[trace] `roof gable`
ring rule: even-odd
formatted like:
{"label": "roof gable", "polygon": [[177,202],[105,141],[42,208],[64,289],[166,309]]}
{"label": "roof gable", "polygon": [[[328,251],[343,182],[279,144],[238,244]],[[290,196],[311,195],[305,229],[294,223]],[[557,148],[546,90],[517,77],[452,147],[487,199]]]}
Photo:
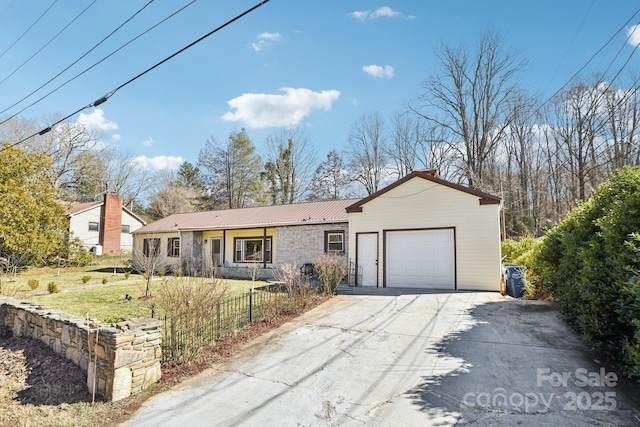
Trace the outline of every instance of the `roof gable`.
{"label": "roof gable", "polygon": [[103,201],[92,201],[94,202],[79,203],[71,205],[67,210],[66,213],[67,216],[70,217],[74,216],[83,212],[85,212],[94,208],[102,206]]}
{"label": "roof gable", "polygon": [[[67,208],[66,213],[67,217],[69,218],[96,208],[100,208],[104,205],[104,201],[94,201],[92,202],[80,203],[74,204]],[[146,225],[147,222],[123,205],[122,210],[127,213],[136,220],[140,222],[142,225]]]}
{"label": "roof gable", "polygon": [[465,193],[478,197],[480,205],[491,204],[500,204],[501,200],[499,197],[491,195],[475,189],[441,179],[435,176],[432,170],[422,170],[420,171],[415,171],[384,188],[366,197],[347,207],[346,210],[349,213],[353,213],[362,212],[363,205],[414,178],[421,178],[434,183]]}

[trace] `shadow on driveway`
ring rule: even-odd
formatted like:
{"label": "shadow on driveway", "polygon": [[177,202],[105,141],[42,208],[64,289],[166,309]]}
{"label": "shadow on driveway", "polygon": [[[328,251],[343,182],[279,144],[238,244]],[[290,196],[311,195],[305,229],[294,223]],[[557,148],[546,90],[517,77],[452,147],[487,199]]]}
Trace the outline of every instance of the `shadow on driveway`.
{"label": "shadow on driveway", "polygon": [[430,425],[546,425],[569,426],[599,425],[606,426],[640,426],[640,384],[622,377],[598,354],[565,325],[555,303],[507,299],[475,306],[470,312],[472,319],[468,327],[450,334],[427,350],[439,359],[432,375],[423,377],[423,383],[406,393],[421,410],[429,414]]}

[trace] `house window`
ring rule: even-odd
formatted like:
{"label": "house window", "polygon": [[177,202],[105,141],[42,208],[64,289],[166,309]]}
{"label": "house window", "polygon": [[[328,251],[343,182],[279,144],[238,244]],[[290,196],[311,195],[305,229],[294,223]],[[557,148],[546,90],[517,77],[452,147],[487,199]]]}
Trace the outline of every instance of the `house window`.
{"label": "house window", "polygon": [[89,222],[88,229],[90,231],[99,231],[99,223],[97,222]]}
{"label": "house window", "polygon": [[235,262],[263,262],[263,251],[264,253],[264,261],[271,263],[272,245],[271,247],[272,241],[270,237],[265,238],[253,238],[235,239]]}
{"label": "house window", "polygon": [[344,241],[344,237],[345,235],[344,231],[325,231],[325,252],[338,253],[345,253]]}
{"label": "house window", "polygon": [[147,257],[155,256],[159,256],[160,252],[160,238],[149,238],[143,240],[143,255]]}
{"label": "house window", "polygon": [[169,238],[168,240],[167,253],[169,257],[179,257],[180,253],[180,239],[178,238]]}
{"label": "house window", "polygon": [[121,232],[124,233],[130,233],[130,225],[126,224],[122,224],[121,227]]}

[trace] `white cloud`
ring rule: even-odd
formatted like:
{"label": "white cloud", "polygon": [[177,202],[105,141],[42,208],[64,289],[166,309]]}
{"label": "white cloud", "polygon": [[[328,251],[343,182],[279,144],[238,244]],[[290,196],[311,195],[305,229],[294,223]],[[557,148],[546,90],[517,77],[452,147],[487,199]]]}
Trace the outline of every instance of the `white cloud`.
{"label": "white cloud", "polygon": [[132,160],[139,164],[143,168],[147,170],[161,170],[166,169],[173,170],[177,170],[184,161],[183,157],[177,156],[161,156],[149,157],[142,155],[144,156],[137,156]]}
{"label": "white cloud", "polygon": [[77,122],[82,125],[89,129],[94,130],[108,131],[109,130],[117,130],[118,126],[116,123],[109,120],[104,117],[104,112],[102,109],[96,108],[89,114],[80,113]]}
{"label": "white cloud", "polygon": [[143,146],[148,147],[152,146],[153,142],[153,138],[149,137],[149,138],[143,141],[142,144]]}
{"label": "white cloud", "polygon": [[[355,19],[362,21],[370,20],[380,18],[392,18],[401,17],[404,15],[400,12],[396,11],[391,8],[387,6],[385,6],[373,11],[356,11],[351,13],[350,16]],[[409,16],[408,19],[413,19],[413,16]]]}
{"label": "white cloud", "polygon": [[221,117],[227,121],[242,122],[244,126],[251,128],[286,127],[294,127],[299,125],[302,119],[310,114],[311,110],[320,109],[327,111],[331,109],[332,103],[339,98],[340,92],[336,90],[329,90],[317,92],[303,88],[280,88],[285,94],[262,94],[246,93],[227,102],[233,111],[228,112]]}
{"label": "white cloud", "polygon": [[627,41],[631,46],[636,47],[640,44],[640,24],[633,26],[627,28],[627,37],[628,37]]}
{"label": "white cloud", "polygon": [[362,69],[364,72],[376,78],[383,78],[390,79],[393,77],[394,71],[393,67],[388,65],[383,66],[375,65],[369,65],[367,66],[363,66]]}
{"label": "white cloud", "polygon": [[281,35],[278,33],[271,33],[265,32],[257,35],[258,41],[251,44],[252,48],[256,51],[260,51],[265,49],[271,46],[271,42],[276,42],[282,39]]}
{"label": "white cloud", "polygon": [[111,135],[112,140],[117,141],[119,141],[121,139],[121,135],[116,133]]}

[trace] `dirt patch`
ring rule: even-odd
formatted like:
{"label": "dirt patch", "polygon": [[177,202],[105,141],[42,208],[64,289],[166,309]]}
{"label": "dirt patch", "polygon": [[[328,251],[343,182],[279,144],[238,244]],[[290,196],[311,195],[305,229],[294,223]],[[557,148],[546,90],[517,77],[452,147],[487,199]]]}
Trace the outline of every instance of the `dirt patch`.
{"label": "dirt patch", "polygon": [[57,405],[65,403],[85,402],[91,399],[86,387],[86,373],[70,361],[54,353],[42,342],[30,339],[15,337],[0,340],[0,385],[12,378],[15,400],[23,404],[46,405]]}
{"label": "dirt patch", "polygon": [[144,392],[119,402],[98,401],[93,404],[86,385],[86,373],[74,364],[53,352],[49,347],[37,340],[14,337],[9,329],[0,326],[0,426],[7,427],[42,427],[66,425],[115,427],[130,417],[145,400],[186,380],[237,353],[242,347],[253,339],[276,328],[324,302],[327,298],[318,298],[295,315],[282,315],[265,322],[258,322],[241,329],[235,335],[220,341],[204,351],[196,361],[187,365],[162,365],[162,380]]}

